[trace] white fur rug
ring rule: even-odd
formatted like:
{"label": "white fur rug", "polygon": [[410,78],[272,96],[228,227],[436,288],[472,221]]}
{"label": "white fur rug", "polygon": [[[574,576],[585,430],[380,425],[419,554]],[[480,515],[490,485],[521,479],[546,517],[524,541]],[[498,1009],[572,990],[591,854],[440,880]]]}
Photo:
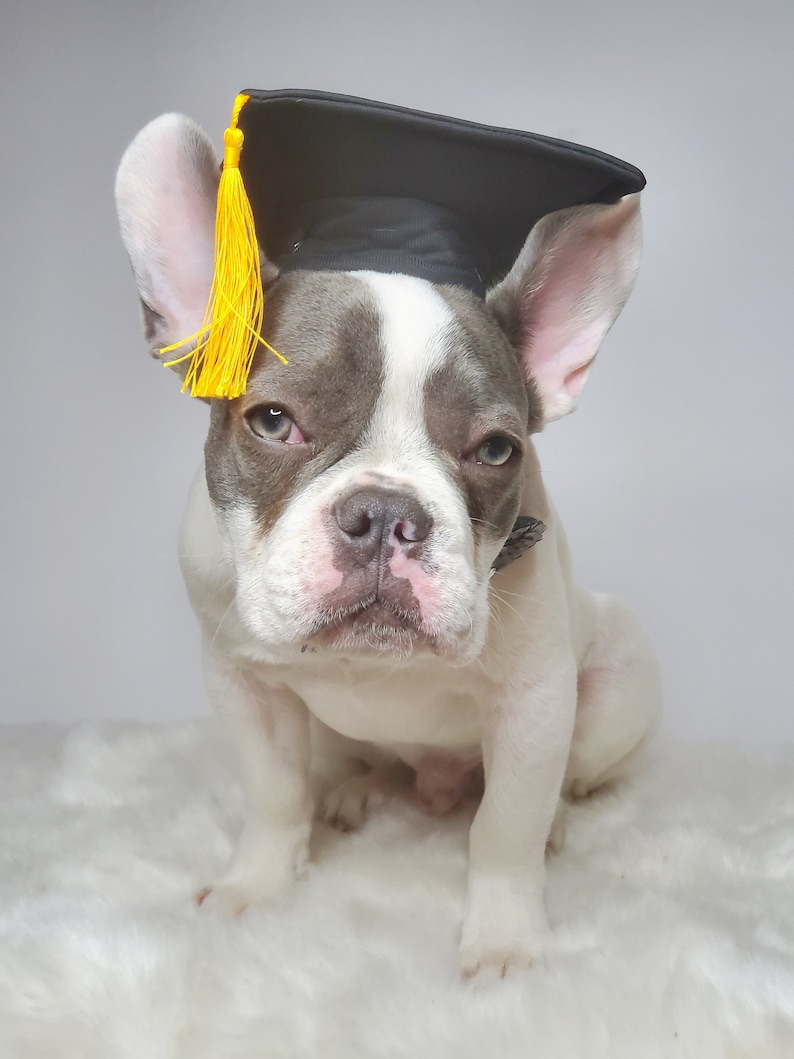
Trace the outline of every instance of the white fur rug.
{"label": "white fur rug", "polygon": [[463,986],[457,980],[456,937],[464,890],[467,814],[431,821],[402,802],[383,808],[358,835],[339,835],[319,826],[313,864],[288,906],[222,922],[191,904],[191,894],[218,874],[241,824],[242,798],[230,749],[217,722],[202,720],[172,727],[122,725],[6,727],[0,752],[0,1058],[10,1059],[263,1059],[267,1057],[487,1059],[629,1059],[794,1056],[794,748],[765,759],[726,748],[662,748],[641,777],[575,807],[570,817],[566,848],[550,862],[546,904],[556,936],[546,958],[529,972],[489,987]]}

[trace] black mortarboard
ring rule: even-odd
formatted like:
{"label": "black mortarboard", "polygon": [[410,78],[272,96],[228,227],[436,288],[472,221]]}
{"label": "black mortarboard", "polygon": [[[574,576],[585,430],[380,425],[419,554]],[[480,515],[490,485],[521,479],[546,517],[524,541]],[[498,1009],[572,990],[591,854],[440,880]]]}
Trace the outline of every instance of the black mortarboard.
{"label": "black mortarboard", "polygon": [[219,192],[215,279],[207,318],[187,380],[197,396],[235,396],[242,392],[261,329],[262,306],[256,243],[282,272],[299,269],[399,272],[436,282],[460,285],[480,295],[510,268],[533,225],[548,212],[586,203],[611,203],[644,187],[644,175],[634,166],[591,148],[532,133],[496,128],[356,98],[314,91],[249,91],[237,97],[231,125],[225,136],[226,154]]}
{"label": "black mortarboard", "polygon": [[323,93],[279,90],[246,92],[249,98],[238,119],[246,140],[240,166],[254,214],[258,238],[267,256],[281,269],[367,269],[408,274],[436,282],[460,284],[480,295],[512,265],[533,225],[547,213],[583,203],[610,203],[645,186],[644,176],[637,168],[593,149],[535,134],[491,127],[356,98]]}

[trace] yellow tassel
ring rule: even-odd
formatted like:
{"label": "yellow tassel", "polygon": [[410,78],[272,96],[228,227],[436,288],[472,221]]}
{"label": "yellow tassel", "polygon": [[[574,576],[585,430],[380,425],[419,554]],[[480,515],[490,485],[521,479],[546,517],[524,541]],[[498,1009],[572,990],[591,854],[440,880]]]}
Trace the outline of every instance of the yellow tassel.
{"label": "yellow tassel", "polygon": [[183,387],[196,397],[235,398],[245,393],[248,376],[257,347],[261,343],[286,364],[285,359],[262,338],[263,296],[259,252],[252,211],[238,166],[244,137],[237,125],[239,113],[249,96],[242,94],[236,97],[231,123],[224,136],[225,153],[218,191],[215,236],[215,262],[213,282],[202,326],[195,334],[160,351],[164,354],[195,341],[195,349],[184,356],[167,362],[167,367],[191,358]]}

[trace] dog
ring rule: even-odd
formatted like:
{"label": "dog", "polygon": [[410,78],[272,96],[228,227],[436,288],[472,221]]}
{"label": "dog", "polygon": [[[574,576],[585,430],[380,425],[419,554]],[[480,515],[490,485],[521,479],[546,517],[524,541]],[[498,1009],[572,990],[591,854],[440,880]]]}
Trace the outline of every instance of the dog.
{"label": "dog", "polygon": [[[612,204],[578,206],[547,215],[536,223],[508,274],[481,299],[464,289],[394,272],[285,272],[262,256],[268,339],[289,363],[258,353],[243,397],[211,400],[203,465],[192,484],[180,539],[181,567],[202,634],[209,700],[231,726],[251,808],[226,875],[197,895],[203,905],[228,914],[283,899],[304,867],[315,808],[310,774],[312,741],[333,735],[366,767],[324,794],[319,812],[342,829],[361,825],[369,807],[407,782],[427,812],[447,812],[480,782],[482,795],[471,826],[467,897],[459,943],[464,976],[524,969],[542,953],[549,929],[544,909],[545,849],[561,832],[566,803],[621,775],[656,727],[661,706],[660,678],[652,647],[626,603],[576,586],[564,532],[543,483],[532,435],[573,410],[599,347],[630,293],[640,260],[640,197],[633,193]],[[140,132],[123,156],[115,185],[121,231],[138,287],[147,342],[153,355],[201,327],[213,274],[213,236],[219,162],[200,127],[180,115],[163,115]],[[542,539],[513,562],[499,561],[518,516],[543,529]]]}

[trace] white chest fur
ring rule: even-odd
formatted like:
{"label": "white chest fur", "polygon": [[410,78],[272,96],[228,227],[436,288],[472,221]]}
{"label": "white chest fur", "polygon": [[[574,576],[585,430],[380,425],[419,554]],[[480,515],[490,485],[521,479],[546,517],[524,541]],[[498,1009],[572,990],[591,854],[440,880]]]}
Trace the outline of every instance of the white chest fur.
{"label": "white chest fur", "polygon": [[289,684],[303,699],[312,713],[325,724],[347,737],[394,749],[404,757],[401,748],[407,745],[442,749],[464,755],[480,745],[479,704],[487,693],[483,678],[478,678],[470,666],[450,671],[449,666],[432,659],[401,667],[362,665],[353,660],[329,663],[326,658],[323,667],[303,669],[290,677]]}

